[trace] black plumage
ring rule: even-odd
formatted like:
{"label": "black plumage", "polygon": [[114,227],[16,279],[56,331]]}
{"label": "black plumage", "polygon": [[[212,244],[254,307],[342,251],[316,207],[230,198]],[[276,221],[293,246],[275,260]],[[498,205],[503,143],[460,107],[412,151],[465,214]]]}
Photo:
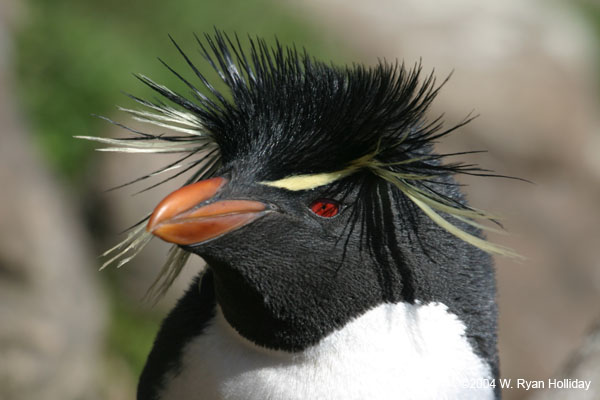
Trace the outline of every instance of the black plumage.
{"label": "black plumage", "polygon": [[[266,206],[254,220],[197,243],[166,239],[180,245],[172,251],[157,291],[166,290],[191,252],[202,256],[210,266],[201,283],[196,281],[163,324],[140,382],[138,399],[159,399],[167,371],[179,371],[184,345],[202,333],[219,306],[229,324],[245,338],[261,347],[299,353],[379,304],[400,302],[412,305],[442,303],[466,325],[466,337],[474,352],[491,368],[491,377],[497,377],[495,281],[491,259],[486,252],[509,252],[483,240],[477,219],[493,220],[492,216],[468,206],[453,176],[457,174],[494,175],[476,166],[445,160],[461,154],[436,154],[432,143],[469,122],[471,118],[445,129],[440,118],[429,120],[426,114],[439,89],[432,73],[423,78],[420,64],[413,67],[382,62],[372,68],[359,65],[340,67],[313,60],[308,54],[278,44],[272,49],[261,39],[250,40],[250,51],[244,52],[239,41],[218,32],[199,41],[205,60],[211,64],[229,89],[228,95],[218,92],[181,49],[177,48],[208,93],[172,69],[191,90],[190,99],[140,75],[139,79],[165,97],[172,105],[133,98],[150,111],[126,110],[139,119],[178,131],[171,135],[153,135],[131,130],[133,136],[120,139],[95,139],[124,150],[183,153],[180,161],[143,178],[154,176],[181,164],[181,172],[190,172],[189,184],[215,176],[224,181],[209,197],[188,209],[194,210],[230,199],[257,202]],[[128,260],[127,252],[138,252],[150,235],[141,224],[119,249],[117,256]],[[331,214],[319,214],[319,207],[330,207]],[[151,220],[147,230],[157,234]]]}

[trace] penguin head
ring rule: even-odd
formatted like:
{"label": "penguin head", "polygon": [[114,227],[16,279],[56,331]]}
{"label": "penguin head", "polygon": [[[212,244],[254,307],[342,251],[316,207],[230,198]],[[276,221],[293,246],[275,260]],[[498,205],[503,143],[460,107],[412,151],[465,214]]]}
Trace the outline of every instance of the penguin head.
{"label": "penguin head", "polygon": [[[371,68],[358,65],[337,68],[278,44],[272,49],[262,40],[251,41],[249,53],[220,32],[199,42],[205,57],[228,87],[231,96],[222,95],[178,48],[199,80],[210,91],[208,96],[173,70],[192,91],[193,101],[143,76],[138,78],[175,105],[136,99],[147,111],[127,110],[140,120],[178,131],[176,136],[141,134],[129,140],[94,139],[124,148],[183,153],[181,164],[195,156],[188,169],[193,171],[187,185],[166,197],[122,248],[139,250],[151,234],[174,244],[164,275],[163,289],[169,285],[191,252],[205,258],[213,274],[217,301],[229,323],[245,337],[262,346],[288,350],[304,349],[375,305],[387,302],[443,301],[448,305],[461,296],[474,298],[487,291],[482,297],[493,302],[493,273],[488,267],[491,261],[485,252],[508,252],[482,239],[478,220],[492,220],[492,216],[468,206],[452,176],[459,174],[488,174],[474,165],[445,161],[456,154],[435,154],[432,143],[467,123],[470,119],[445,129],[439,118],[429,119],[426,112],[440,88],[432,73],[424,77],[419,64],[412,68],[383,62]],[[468,284],[481,279],[482,285]]]}
{"label": "penguin head", "polygon": [[[151,219],[149,227],[154,234],[165,240],[182,245],[184,250],[198,254],[206,260],[212,271],[218,303],[229,323],[245,337],[256,343],[270,348],[298,350],[313,344],[336,327],[340,327],[353,316],[359,315],[382,300],[382,291],[377,282],[377,263],[369,257],[361,255],[359,232],[348,232],[356,192],[345,193],[343,197],[315,190],[299,191],[270,187],[260,183],[248,183],[247,178],[237,181],[242,175],[230,173],[193,184],[173,193],[154,212],[161,220]],[[209,198],[176,215],[163,219],[164,210],[174,202],[186,202],[181,196],[198,195],[203,199],[206,189],[212,194]]]}

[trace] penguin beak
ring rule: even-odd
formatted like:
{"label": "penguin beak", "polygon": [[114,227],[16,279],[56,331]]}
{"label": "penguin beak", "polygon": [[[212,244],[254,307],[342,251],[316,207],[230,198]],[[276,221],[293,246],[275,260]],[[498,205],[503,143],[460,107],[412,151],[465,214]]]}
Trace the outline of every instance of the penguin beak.
{"label": "penguin beak", "polygon": [[170,194],[159,203],[153,212],[145,230],[166,241],[181,245],[195,245],[223,235],[250,223],[268,212],[266,204],[257,201],[243,200],[225,200],[211,201],[227,182],[225,178],[215,177],[182,187]]}

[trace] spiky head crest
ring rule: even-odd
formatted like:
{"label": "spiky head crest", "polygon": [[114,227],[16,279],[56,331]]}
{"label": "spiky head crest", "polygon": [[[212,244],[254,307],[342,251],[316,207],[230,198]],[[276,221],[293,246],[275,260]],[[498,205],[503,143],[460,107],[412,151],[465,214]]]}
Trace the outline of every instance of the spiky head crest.
{"label": "spiky head crest", "polygon": [[[436,154],[431,152],[432,142],[469,122],[471,117],[448,129],[444,129],[440,118],[428,121],[425,114],[442,85],[437,85],[432,72],[423,79],[420,63],[409,69],[404,64],[381,62],[372,67],[357,65],[340,67],[323,63],[292,47],[285,47],[277,43],[273,49],[262,39],[249,39],[250,50],[245,53],[237,36],[232,39],[217,30],[214,35],[205,35],[203,40],[196,38],[206,61],[212,66],[230,91],[228,96],[215,88],[174,41],[172,41],[206,91],[199,88],[163,62],[191,91],[191,98],[181,95],[143,75],[136,76],[170,102],[150,101],[131,96],[143,109],[123,109],[137,120],[167,128],[175,133],[170,135],[154,135],[127,128],[134,136],[118,139],[82,137],[113,146],[100,150],[125,152],[180,153],[184,156],[178,161],[133,182],[170,171],[179,170],[170,179],[186,172],[190,173],[187,184],[212,176],[218,168],[245,161],[255,169],[254,177],[265,184],[296,190],[305,190],[336,181],[363,171],[394,186],[435,222],[451,233],[479,248],[492,253],[511,254],[510,250],[490,243],[460,228],[451,220],[457,220],[481,228],[478,219],[493,219],[490,215],[436,191],[430,184],[446,181],[448,176],[456,174],[491,175],[488,171],[472,165],[442,162],[444,158],[455,154]],[[128,261],[149,241],[141,222],[122,243],[109,251],[118,253],[104,265],[120,259],[119,266]],[[170,253],[159,290],[165,291],[187,259],[187,254],[174,246]]]}

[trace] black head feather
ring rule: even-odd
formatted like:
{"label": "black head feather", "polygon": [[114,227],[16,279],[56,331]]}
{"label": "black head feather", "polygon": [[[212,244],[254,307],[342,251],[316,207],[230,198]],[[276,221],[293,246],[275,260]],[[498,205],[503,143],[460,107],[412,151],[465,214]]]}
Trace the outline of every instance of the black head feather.
{"label": "black head feather", "polygon": [[[438,119],[429,124],[424,121],[424,115],[440,88],[435,86],[435,79],[431,73],[421,82],[421,65],[408,70],[404,65],[381,63],[374,67],[355,65],[351,67],[339,67],[314,60],[306,53],[300,53],[294,48],[285,48],[278,44],[272,49],[262,39],[250,40],[250,54],[246,56],[238,40],[234,44],[227,36],[217,32],[214,37],[205,35],[206,46],[198,39],[205,58],[215,69],[230,91],[230,98],[216,90],[196,68],[182,50],[177,47],[199,79],[212,94],[216,101],[203,95],[199,89],[179,75],[192,91],[195,103],[143,77],[139,78],[167,98],[200,118],[204,127],[218,144],[221,161],[224,165],[242,159],[260,159],[262,180],[273,180],[292,175],[321,173],[342,170],[358,159],[376,151],[378,162],[393,163],[407,160],[416,154],[423,155],[433,140],[452,131],[440,132],[441,126]],[[432,172],[440,166],[420,160],[406,169],[422,172],[424,167]]]}
{"label": "black head feather", "polygon": [[[408,68],[403,64],[382,62],[372,67],[357,65],[340,67],[317,61],[304,52],[277,44],[273,49],[260,39],[249,39],[250,50],[245,53],[239,41],[217,31],[213,36],[205,35],[204,41],[196,37],[205,59],[216,71],[229,90],[227,94],[221,93],[199,71],[177,44],[173,42],[205,90],[201,89],[165,64],[191,91],[191,98],[179,94],[142,75],[137,77],[174,105],[131,97],[145,107],[146,111],[123,109],[139,120],[168,128],[177,133],[169,135],[154,135],[128,129],[134,136],[120,139],[86,138],[116,146],[105,150],[182,153],[182,159],[135,181],[178,169],[174,176],[189,172],[188,184],[211,176],[218,170],[225,170],[233,164],[243,165],[256,182],[273,182],[287,177],[320,174],[337,174],[328,190],[344,193],[359,192],[346,231],[348,237],[358,229],[369,251],[389,265],[403,265],[401,253],[392,248],[395,242],[393,220],[416,218],[419,209],[444,229],[483,250],[507,254],[509,250],[487,243],[469,225],[480,227],[474,219],[492,219],[489,215],[466,205],[450,176],[457,174],[490,175],[488,171],[472,165],[442,162],[444,158],[458,154],[436,154],[432,152],[432,143],[469,122],[470,118],[448,129],[444,128],[440,118],[428,121],[425,114],[442,85],[437,85],[433,73],[423,76],[421,64]],[[140,224],[128,238],[116,248],[119,252],[112,260],[125,257],[120,264],[128,260],[148,241]],[[174,247],[165,270],[166,277],[159,291],[166,290],[188,256]],[[421,246],[426,254],[436,249],[430,245],[424,246],[417,233],[409,237]],[[383,245],[369,242],[377,231]],[[394,215],[396,209],[408,210],[402,216]]]}

